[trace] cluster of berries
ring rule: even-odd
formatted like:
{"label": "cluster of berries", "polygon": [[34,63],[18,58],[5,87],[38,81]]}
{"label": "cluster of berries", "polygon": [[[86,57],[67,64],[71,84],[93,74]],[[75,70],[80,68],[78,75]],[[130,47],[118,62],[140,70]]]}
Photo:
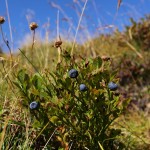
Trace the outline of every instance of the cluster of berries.
{"label": "cluster of berries", "polygon": [[[117,84],[113,82],[109,82],[108,84],[108,88],[113,91],[117,90],[118,89],[118,85]],[[75,69],[71,69],[69,72],[70,79],[71,78],[77,78],[78,74],[78,71]],[[86,91],[87,89],[87,88],[85,84],[80,84],[79,88],[81,92],[82,91]]]}
{"label": "cluster of berries", "polygon": [[[112,91],[114,91],[118,89],[118,85],[117,84],[113,82],[109,82],[108,84],[108,88]],[[72,78],[77,78],[78,74],[78,71],[75,69],[71,69],[69,72],[69,77]],[[39,103],[35,101],[30,104],[30,109],[33,110],[40,108],[39,107]],[[82,83],[82,84],[79,85],[79,90],[83,92],[88,90],[87,86],[86,85]]]}
{"label": "cluster of berries", "polygon": [[[78,71],[75,69],[71,69],[69,72],[70,79],[71,78],[77,78],[78,74]],[[80,84],[79,89],[81,91],[87,91],[87,86],[84,84]]]}

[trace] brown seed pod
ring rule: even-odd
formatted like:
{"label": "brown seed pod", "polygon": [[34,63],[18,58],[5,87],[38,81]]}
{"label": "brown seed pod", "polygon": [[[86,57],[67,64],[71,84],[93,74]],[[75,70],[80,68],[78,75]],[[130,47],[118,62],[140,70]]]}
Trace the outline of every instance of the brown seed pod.
{"label": "brown seed pod", "polygon": [[38,26],[38,24],[34,22],[30,23],[30,28],[31,30],[35,30]]}
{"label": "brown seed pod", "polygon": [[0,24],[3,24],[5,21],[4,17],[0,16]]}

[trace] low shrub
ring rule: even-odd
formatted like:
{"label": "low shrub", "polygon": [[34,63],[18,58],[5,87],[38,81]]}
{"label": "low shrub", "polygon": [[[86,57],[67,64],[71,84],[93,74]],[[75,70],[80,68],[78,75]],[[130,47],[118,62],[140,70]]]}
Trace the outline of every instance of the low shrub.
{"label": "low shrub", "polygon": [[[119,117],[122,112],[126,107],[128,101],[122,101],[119,94],[115,94],[117,89],[113,90],[109,89],[109,83],[113,83],[118,87],[117,83],[116,72],[111,71],[110,67],[110,60],[105,61],[98,57],[87,60],[83,58],[80,61],[75,59],[75,56],[71,57],[67,51],[62,53],[62,58],[61,63],[58,63],[53,71],[49,69],[45,70],[42,72],[37,72],[33,74],[29,74],[28,70],[22,69],[18,72],[16,76],[16,81],[13,83],[18,87],[22,101],[21,100],[22,107],[30,113],[31,126],[38,131],[40,128],[40,133],[32,145],[33,148],[35,148],[39,138],[46,139],[37,147],[44,147],[54,149],[58,149],[63,148],[67,149],[71,148],[76,149],[111,149],[116,147],[116,143],[119,148],[123,148],[125,146],[117,140],[117,136],[121,134],[121,130],[110,127],[115,119]],[[36,109],[31,109],[30,106],[33,102],[37,105]]]}

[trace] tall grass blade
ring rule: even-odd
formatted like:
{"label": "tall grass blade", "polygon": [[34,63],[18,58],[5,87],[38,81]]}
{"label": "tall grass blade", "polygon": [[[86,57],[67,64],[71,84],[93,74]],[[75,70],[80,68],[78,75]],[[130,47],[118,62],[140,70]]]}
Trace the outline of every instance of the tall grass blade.
{"label": "tall grass blade", "polygon": [[81,16],[80,16],[78,24],[75,35],[72,48],[71,52],[71,56],[73,56],[73,52],[75,45],[76,40],[79,28],[80,28],[81,21],[86,7],[88,0],[86,0],[82,10]]}
{"label": "tall grass blade", "polygon": [[98,142],[99,146],[101,150],[104,150],[103,146],[99,143],[101,142]]}

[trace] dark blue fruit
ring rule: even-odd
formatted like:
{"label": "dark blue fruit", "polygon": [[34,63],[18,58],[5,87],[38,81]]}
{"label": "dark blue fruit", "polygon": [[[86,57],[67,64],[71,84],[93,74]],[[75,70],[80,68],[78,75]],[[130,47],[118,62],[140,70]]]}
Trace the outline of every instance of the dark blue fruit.
{"label": "dark blue fruit", "polygon": [[110,90],[114,91],[118,89],[118,85],[113,82],[109,82],[108,87]]}
{"label": "dark blue fruit", "polygon": [[30,109],[33,110],[38,109],[39,105],[39,103],[35,101],[34,101],[30,103]]}
{"label": "dark blue fruit", "polygon": [[87,91],[87,88],[85,84],[80,84],[79,88],[81,92],[82,91]]}
{"label": "dark blue fruit", "polygon": [[69,72],[70,79],[71,78],[76,78],[78,75],[78,71],[75,69],[71,69]]}

